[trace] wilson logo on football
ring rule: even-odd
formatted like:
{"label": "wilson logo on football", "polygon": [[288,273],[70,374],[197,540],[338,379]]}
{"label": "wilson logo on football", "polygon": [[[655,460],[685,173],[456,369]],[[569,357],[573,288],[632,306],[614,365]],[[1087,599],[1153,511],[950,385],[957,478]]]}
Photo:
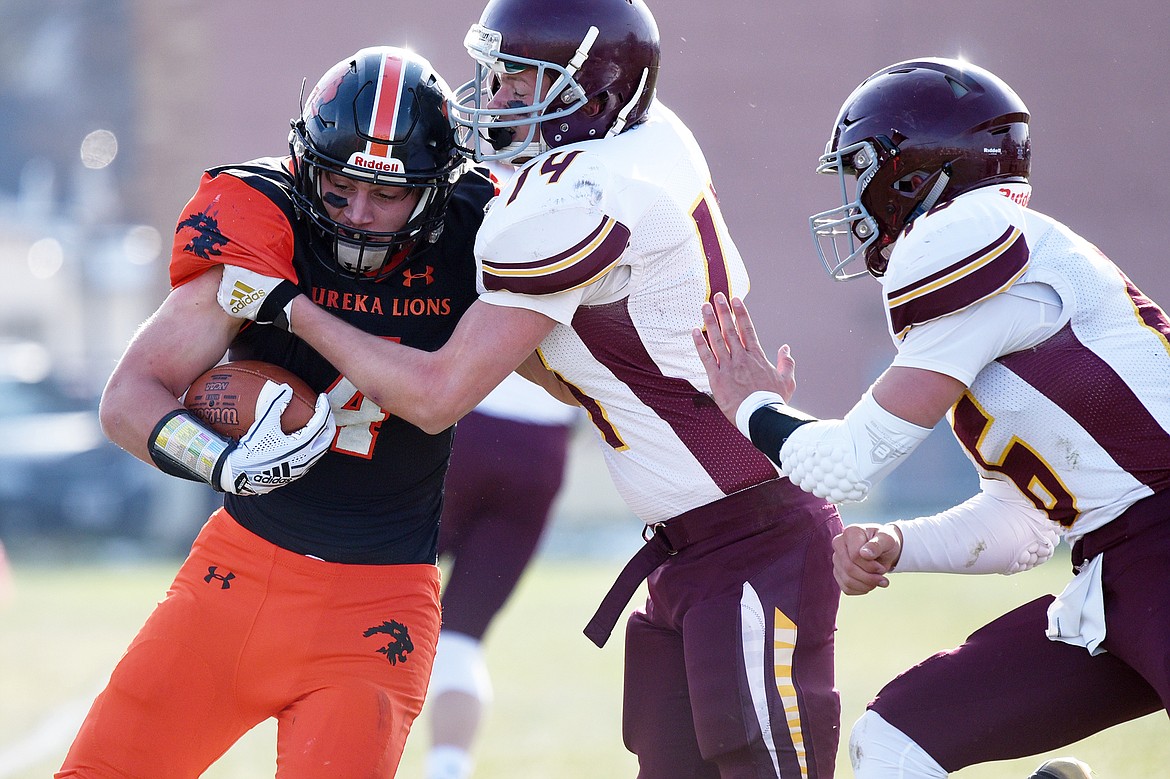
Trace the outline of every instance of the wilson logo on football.
{"label": "wilson logo on football", "polygon": [[202,421],[214,426],[218,425],[225,426],[239,426],[239,409],[232,407],[208,407],[194,410],[194,414]]}
{"label": "wilson logo on football", "polygon": [[263,299],[265,295],[265,290],[254,288],[238,280],[234,283],[231,295],[231,310],[233,314],[238,314],[249,306]]}

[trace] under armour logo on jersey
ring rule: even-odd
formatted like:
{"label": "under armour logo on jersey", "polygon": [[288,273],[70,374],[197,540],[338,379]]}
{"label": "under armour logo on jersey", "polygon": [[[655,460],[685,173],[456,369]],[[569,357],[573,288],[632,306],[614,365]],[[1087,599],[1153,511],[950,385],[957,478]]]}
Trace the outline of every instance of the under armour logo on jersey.
{"label": "under armour logo on jersey", "polygon": [[203,578],[206,583],[210,583],[215,580],[221,581],[221,589],[229,589],[231,585],[231,580],[235,578],[234,573],[230,572],[220,575],[217,571],[218,566],[208,566],[208,575]]}
{"label": "under armour logo on jersey", "polygon": [[414,650],[413,642],[409,636],[407,627],[396,621],[384,621],[381,625],[369,628],[363,633],[364,638],[377,634],[383,634],[390,637],[389,643],[375,651],[384,654],[392,665],[407,661],[407,655]]}
{"label": "under armour logo on jersey", "polygon": [[220,248],[230,243],[229,239],[219,231],[218,223],[215,217],[206,212],[192,215],[179,222],[176,228],[176,234],[184,228],[189,228],[195,231],[196,235],[187,244],[183,250],[191,253],[203,259],[207,259],[222,254]]}
{"label": "under armour logo on jersey", "polygon": [[434,280],[433,274],[434,268],[428,265],[422,273],[412,273],[409,269],[403,270],[403,285],[408,288],[412,287],[413,282],[420,279],[424,281],[426,285],[430,285]]}

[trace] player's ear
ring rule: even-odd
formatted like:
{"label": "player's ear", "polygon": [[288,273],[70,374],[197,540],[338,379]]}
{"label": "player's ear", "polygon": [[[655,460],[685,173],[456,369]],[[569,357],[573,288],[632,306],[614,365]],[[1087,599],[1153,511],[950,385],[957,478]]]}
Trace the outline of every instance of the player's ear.
{"label": "player's ear", "polygon": [[593,117],[599,114],[603,110],[607,103],[607,93],[603,93],[590,98],[578,111],[586,117]]}

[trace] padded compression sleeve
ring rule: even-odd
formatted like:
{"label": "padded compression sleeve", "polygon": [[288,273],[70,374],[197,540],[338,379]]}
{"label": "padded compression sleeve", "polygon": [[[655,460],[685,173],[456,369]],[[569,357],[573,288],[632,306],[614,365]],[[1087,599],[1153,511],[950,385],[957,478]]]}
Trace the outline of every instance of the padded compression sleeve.
{"label": "padded compression sleeve", "polygon": [[878,404],[870,391],[866,393],[843,420],[819,420],[795,429],[780,450],[781,472],[804,490],[835,503],[863,501],[871,488],[908,456],[930,433],[932,429],[919,427],[888,412]]}
{"label": "padded compression sleeve", "polygon": [[983,490],[967,501],[935,515],[894,522],[903,535],[903,549],[894,571],[941,572],[977,574],[1011,574],[1035,567],[1051,558],[1059,538],[1059,527],[1041,511],[1016,499],[1006,499],[993,493],[1011,488],[992,480],[983,480]]}

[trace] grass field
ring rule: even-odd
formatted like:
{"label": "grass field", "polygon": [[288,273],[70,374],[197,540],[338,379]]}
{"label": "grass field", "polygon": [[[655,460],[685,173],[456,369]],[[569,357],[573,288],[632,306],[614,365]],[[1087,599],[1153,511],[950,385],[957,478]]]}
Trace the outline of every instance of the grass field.
{"label": "grass field", "polygon": [[[576,562],[540,558],[488,635],[488,656],[497,696],[479,745],[479,779],[574,779],[635,776],[635,762],[620,741],[621,637],[598,651],[579,631],[620,566],[618,561]],[[15,566],[14,597],[0,609],[0,779],[46,779],[57,768],[81,716],[126,645],[168,583],[178,563],[130,563],[95,566]],[[1038,570],[1013,577],[972,577],[908,574],[896,577],[890,590],[843,601],[838,642],[838,682],[843,698],[845,731],[872,694],[896,672],[936,650],[952,646],[983,621],[1042,592],[1059,590],[1066,578],[1067,554]],[[1066,749],[1092,764],[1101,779],[1141,779],[1168,775],[1170,748],[1165,715],[1157,714],[1113,729]],[[250,779],[274,775],[274,728],[268,722],[247,735],[205,776],[215,779]],[[1024,779],[1041,758],[973,767],[953,775],[962,779]],[[398,776],[420,778],[426,725],[419,723]],[[837,776],[851,776],[842,750]]]}

